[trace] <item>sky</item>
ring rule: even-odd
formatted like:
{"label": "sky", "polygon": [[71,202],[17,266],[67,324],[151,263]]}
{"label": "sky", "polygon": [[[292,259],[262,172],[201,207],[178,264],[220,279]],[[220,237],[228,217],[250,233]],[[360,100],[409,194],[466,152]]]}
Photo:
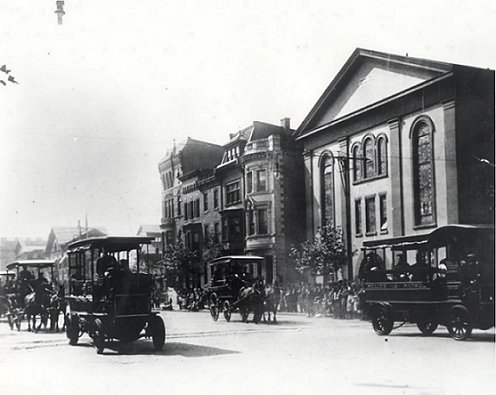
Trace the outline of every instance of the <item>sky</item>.
{"label": "sky", "polygon": [[229,134],[250,125],[255,120],[277,124],[287,116],[296,129],[356,47],[398,54],[495,69],[496,5],[495,1],[336,1],[332,0],[290,1],[86,0],[65,0],[63,25],[57,24],[55,0],[0,1],[0,66],[6,64],[20,84],[0,85],[0,237],[47,237],[53,226],[76,226],[78,220],[91,226],[103,226],[114,234],[136,234],[141,224],[159,224],[161,215],[161,186],[157,164],[174,144],[190,137],[218,144],[227,143]]}

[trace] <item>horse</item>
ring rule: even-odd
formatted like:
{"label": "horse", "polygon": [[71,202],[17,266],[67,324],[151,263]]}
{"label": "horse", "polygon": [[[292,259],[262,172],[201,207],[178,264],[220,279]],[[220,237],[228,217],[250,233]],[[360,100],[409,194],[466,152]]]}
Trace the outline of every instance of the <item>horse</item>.
{"label": "horse", "polygon": [[263,315],[263,311],[264,293],[263,284],[256,282],[253,286],[245,287],[240,288],[239,297],[236,304],[239,309],[243,322],[247,323],[249,313],[253,311],[254,314],[253,319],[253,323],[258,323]]}
{"label": "horse", "polygon": [[[281,291],[279,287],[274,287],[270,285],[266,285],[264,290],[263,313],[263,318],[264,322],[271,322],[271,313],[273,313],[273,323],[277,323],[276,315],[281,298]],[[265,312],[267,312],[267,321],[266,319]]]}
{"label": "horse", "polygon": [[67,302],[64,297],[62,297],[57,294],[50,295],[50,300],[47,309],[47,313],[50,320],[50,331],[60,331],[59,322],[59,316],[61,312],[64,318],[63,322],[62,331],[65,331],[66,327],[66,322],[65,313],[67,305]]}
{"label": "horse", "polygon": [[[47,307],[50,302],[51,293],[43,287],[39,287],[36,291],[31,293],[24,297],[25,315],[26,313],[28,324],[28,331],[31,331],[31,319],[32,319],[34,333],[41,329],[42,323],[46,329],[48,315],[47,314]],[[40,325],[36,328],[36,317],[38,314],[40,317]]]}
{"label": "horse", "polygon": [[5,301],[7,308],[7,312],[6,314],[11,331],[16,327],[19,332],[20,330],[21,324],[23,316],[23,310],[21,305],[18,300],[17,294],[10,293],[5,296]]}

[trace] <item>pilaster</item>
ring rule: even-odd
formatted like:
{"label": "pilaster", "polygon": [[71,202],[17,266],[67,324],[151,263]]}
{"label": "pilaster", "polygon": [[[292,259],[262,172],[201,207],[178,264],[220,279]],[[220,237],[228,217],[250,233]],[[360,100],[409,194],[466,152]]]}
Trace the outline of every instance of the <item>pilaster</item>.
{"label": "pilaster", "polygon": [[391,189],[391,195],[390,200],[391,208],[388,214],[391,214],[391,218],[388,217],[388,221],[393,237],[404,235],[404,219],[403,196],[402,152],[401,147],[401,127],[399,117],[388,121],[389,131],[389,153],[388,157],[389,162],[388,170],[390,175]]}

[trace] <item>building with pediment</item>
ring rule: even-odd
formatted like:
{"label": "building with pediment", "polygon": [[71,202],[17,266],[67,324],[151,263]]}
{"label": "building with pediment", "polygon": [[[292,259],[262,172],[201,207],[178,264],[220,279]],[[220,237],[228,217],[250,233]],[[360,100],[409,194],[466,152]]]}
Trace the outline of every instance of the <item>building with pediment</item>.
{"label": "building with pediment", "polygon": [[446,224],[469,224],[494,223],[494,111],[495,107],[494,71],[478,68],[384,53],[357,48],[318,100],[296,132],[296,140],[304,145],[307,238],[312,237],[324,223],[343,228],[347,250],[351,252],[345,277],[354,278],[363,259],[360,250],[365,241],[422,234]]}

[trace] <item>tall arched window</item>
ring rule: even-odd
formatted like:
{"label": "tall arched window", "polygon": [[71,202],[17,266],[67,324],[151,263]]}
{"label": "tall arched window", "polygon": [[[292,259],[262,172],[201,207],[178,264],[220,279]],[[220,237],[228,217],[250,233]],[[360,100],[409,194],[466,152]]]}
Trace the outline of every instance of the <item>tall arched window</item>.
{"label": "tall arched window", "polygon": [[429,118],[422,118],[414,124],[412,136],[413,154],[413,168],[415,221],[416,225],[426,225],[435,223],[434,210],[434,172],[432,152],[433,152],[432,141],[433,125]]}
{"label": "tall arched window", "polygon": [[321,179],[322,201],[322,225],[328,225],[333,226],[335,225],[334,214],[334,174],[333,167],[334,169],[333,157],[326,155],[321,162]]}
{"label": "tall arched window", "polygon": [[360,156],[360,149],[359,145],[355,145],[353,149],[352,148],[353,162],[353,181],[359,181],[361,176],[361,170],[360,172],[361,166],[361,162],[359,158]]}
{"label": "tall arched window", "polygon": [[364,178],[368,178],[374,175],[374,171],[375,159],[374,161],[375,152],[372,139],[368,138],[369,139],[366,139],[363,145],[363,150],[365,161],[363,168],[363,176]]}
{"label": "tall arched window", "polygon": [[377,141],[377,174],[380,175],[385,175],[387,172],[387,147],[386,138],[384,137],[379,137]]}

